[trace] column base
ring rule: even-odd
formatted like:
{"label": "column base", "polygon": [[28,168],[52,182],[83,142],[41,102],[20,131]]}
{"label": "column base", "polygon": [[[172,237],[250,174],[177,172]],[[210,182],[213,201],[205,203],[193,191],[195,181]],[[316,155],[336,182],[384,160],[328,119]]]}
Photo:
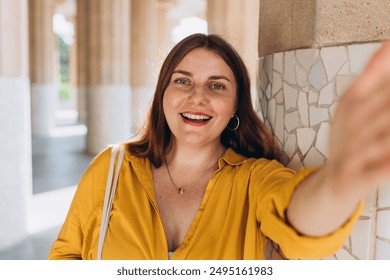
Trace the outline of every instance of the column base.
{"label": "column base", "polygon": [[31,93],[32,127],[32,134],[35,136],[41,136],[45,137],[50,136],[50,133],[55,126],[55,111],[57,107],[58,95],[58,85],[54,84],[33,84],[31,88]]}
{"label": "column base", "polygon": [[27,212],[28,202],[32,195],[32,175],[31,142],[30,109],[30,83],[28,78],[16,78],[0,77],[0,141],[3,145],[0,145],[0,220],[2,225],[0,232],[0,249],[7,247],[21,240],[27,236]]}

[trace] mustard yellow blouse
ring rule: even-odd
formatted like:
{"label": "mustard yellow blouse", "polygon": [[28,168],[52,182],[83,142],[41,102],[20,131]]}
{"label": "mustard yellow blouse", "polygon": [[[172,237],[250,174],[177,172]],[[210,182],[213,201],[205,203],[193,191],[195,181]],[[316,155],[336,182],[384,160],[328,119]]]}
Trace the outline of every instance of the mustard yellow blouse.
{"label": "mustard yellow blouse", "polygon": [[[350,233],[354,221],[358,218],[362,205],[360,205],[351,218],[343,227],[329,235],[319,238],[313,238],[300,235],[285,222],[285,212],[294,189],[304,177],[314,170],[304,169],[297,174],[276,161],[248,158],[228,149],[219,161],[219,167],[207,186],[202,203],[181,245],[172,255],[170,259],[266,259],[266,244],[270,238],[280,246],[286,258],[318,259],[328,256],[340,248]],[[121,169],[108,230],[102,253],[102,259],[168,259],[168,248],[154,193],[151,165],[148,159],[136,157],[126,152]],[[65,222],[49,254],[49,259],[97,259],[97,246],[111,150],[107,149],[97,156],[83,176],[80,182]]]}

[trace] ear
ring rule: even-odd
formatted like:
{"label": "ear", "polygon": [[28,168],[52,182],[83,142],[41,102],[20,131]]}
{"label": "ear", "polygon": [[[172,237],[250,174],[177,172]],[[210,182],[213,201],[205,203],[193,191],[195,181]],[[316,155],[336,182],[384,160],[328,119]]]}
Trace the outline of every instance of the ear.
{"label": "ear", "polygon": [[235,105],[233,109],[232,116],[230,117],[234,117],[234,115],[236,115],[238,107],[237,109],[237,105]]}

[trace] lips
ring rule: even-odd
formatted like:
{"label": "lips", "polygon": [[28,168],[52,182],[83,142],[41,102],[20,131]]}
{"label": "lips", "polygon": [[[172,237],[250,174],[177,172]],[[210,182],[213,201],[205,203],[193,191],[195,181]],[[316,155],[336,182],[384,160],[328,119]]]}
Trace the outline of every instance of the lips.
{"label": "lips", "polygon": [[208,115],[201,113],[182,113],[180,114],[184,121],[184,122],[188,124],[199,125],[205,124],[212,119],[212,117]]}

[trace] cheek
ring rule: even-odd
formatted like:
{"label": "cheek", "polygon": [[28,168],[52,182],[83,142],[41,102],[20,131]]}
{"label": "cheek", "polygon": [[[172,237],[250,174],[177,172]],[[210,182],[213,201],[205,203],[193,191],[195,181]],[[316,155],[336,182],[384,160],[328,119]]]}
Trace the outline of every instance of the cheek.
{"label": "cheek", "polygon": [[166,108],[177,108],[183,101],[181,97],[175,92],[170,90],[166,90],[166,91],[163,98],[163,107]]}
{"label": "cheek", "polygon": [[235,114],[237,106],[236,104],[237,102],[235,98],[233,99],[221,100],[217,106],[215,107],[218,108],[219,108],[219,114],[222,115],[226,116],[230,118],[231,117]]}
{"label": "cheek", "polygon": [[170,109],[172,109],[174,101],[174,99],[172,93],[170,91],[166,90],[166,91],[163,98],[163,106],[164,112],[168,113]]}

